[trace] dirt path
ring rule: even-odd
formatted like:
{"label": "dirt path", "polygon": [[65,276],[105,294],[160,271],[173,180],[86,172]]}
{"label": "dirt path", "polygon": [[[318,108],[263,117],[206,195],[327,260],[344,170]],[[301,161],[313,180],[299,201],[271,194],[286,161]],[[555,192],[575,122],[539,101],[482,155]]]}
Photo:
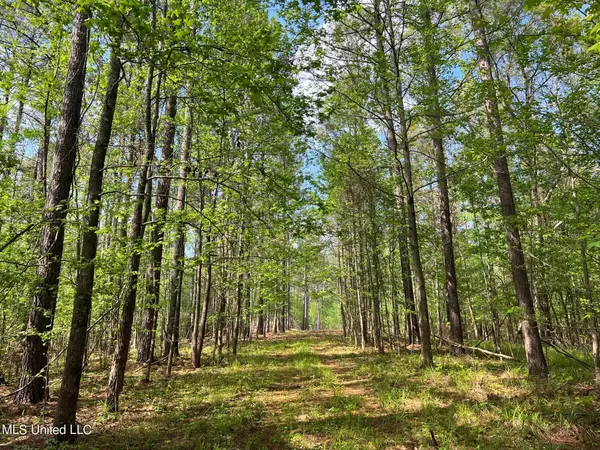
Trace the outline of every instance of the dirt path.
{"label": "dirt path", "polygon": [[272,413],[257,429],[294,429],[286,443],[271,448],[372,448],[409,449],[414,447],[402,431],[401,414],[392,414],[382,406],[371,386],[372,380],[365,366],[375,354],[361,352],[347,345],[341,338],[339,332],[324,331],[314,332],[300,334],[294,333],[276,339],[291,340],[299,349],[293,357],[295,369],[294,382],[277,385],[275,390],[263,398],[266,408]]}
{"label": "dirt path", "polygon": [[376,400],[375,395],[370,385],[371,379],[369,376],[357,378],[355,373],[357,369],[358,364],[364,357],[349,347],[340,344],[335,341],[324,346],[320,345],[313,345],[312,349],[319,357],[323,366],[332,371],[335,377],[335,387],[339,387],[342,396],[359,398],[362,406],[359,410],[364,411],[374,412],[379,406]]}

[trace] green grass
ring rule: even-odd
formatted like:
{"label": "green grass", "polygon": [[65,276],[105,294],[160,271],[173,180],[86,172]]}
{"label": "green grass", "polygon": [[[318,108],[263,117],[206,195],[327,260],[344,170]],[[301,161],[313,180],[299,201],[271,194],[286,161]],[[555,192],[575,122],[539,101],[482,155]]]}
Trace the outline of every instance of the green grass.
{"label": "green grass", "polygon": [[[431,432],[441,448],[521,449],[600,448],[600,407],[597,388],[585,380],[580,370],[573,368],[569,376],[569,364],[577,364],[555,354],[548,354],[553,375],[549,381],[529,380],[522,364],[475,358],[436,355],[436,367],[422,371],[418,354],[384,355],[364,354],[347,345],[334,333],[287,333],[285,338],[263,340],[244,345],[238,358],[228,357],[221,366],[207,366],[193,371],[186,357],[179,361],[171,378],[165,379],[163,367],[155,368],[151,384],[141,383],[143,370],[129,374],[121,403],[123,411],[118,417],[103,410],[102,402],[106,373],[90,371],[86,376],[79,420],[94,427],[93,435],[82,438],[74,448],[159,449],[332,449],[432,448]],[[45,445],[41,440],[20,440],[12,443],[36,447]],[[51,418],[53,403],[44,412]]]}

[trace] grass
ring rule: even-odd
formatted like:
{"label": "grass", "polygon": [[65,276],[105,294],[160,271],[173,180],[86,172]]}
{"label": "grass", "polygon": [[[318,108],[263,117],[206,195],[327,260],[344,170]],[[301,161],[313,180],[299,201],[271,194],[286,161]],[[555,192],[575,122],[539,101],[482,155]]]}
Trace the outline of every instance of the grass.
{"label": "grass", "polygon": [[[238,358],[229,357],[221,366],[207,366],[194,371],[186,354],[179,362],[171,378],[166,380],[163,367],[155,369],[151,384],[141,383],[142,370],[129,375],[121,401],[122,413],[117,417],[106,412],[102,402],[106,380],[106,371],[89,371],[84,381],[79,422],[93,426],[93,434],[80,439],[74,448],[85,449],[164,449],[389,449],[433,448],[432,433],[440,448],[523,449],[600,448],[600,405],[597,388],[584,380],[583,374],[557,355],[549,354],[553,376],[549,381],[529,380],[522,365],[470,357],[455,358],[448,355],[436,355],[436,368],[421,370],[418,353],[385,354],[362,353],[345,344],[338,334],[330,332],[304,333],[294,332],[244,345]],[[31,423],[34,416],[47,423],[51,421],[54,402],[49,402],[43,412],[37,407],[18,408],[4,400],[0,405],[0,423]],[[12,437],[0,435],[0,443],[13,448],[53,448],[52,443],[34,436]]]}

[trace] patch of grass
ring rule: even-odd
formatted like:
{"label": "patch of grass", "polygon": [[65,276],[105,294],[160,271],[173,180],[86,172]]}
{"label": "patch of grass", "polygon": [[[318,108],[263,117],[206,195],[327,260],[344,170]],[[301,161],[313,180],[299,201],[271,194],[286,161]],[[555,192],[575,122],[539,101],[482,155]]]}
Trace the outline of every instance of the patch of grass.
{"label": "patch of grass", "polygon": [[[529,379],[522,364],[479,359],[468,356],[457,358],[447,355],[437,355],[435,369],[418,370],[418,361],[411,355],[381,357],[359,365],[355,371],[356,377],[371,374],[375,393],[383,409],[407,412],[406,426],[408,435],[414,436],[423,444],[431,442],[430,433],[434,433],[436,440],[446,448],[598,448],[600,444],[600,423],[598,389],[590,382],[561,381],[562,367],[568,367],[563,358],[555,376],[546,381]],[[588,370],[587,381],[592,377]],[[573,373],[580,373],[576,367]]]}
{"label": "patch of grass", "polygon": [[[566,375],[573,361],[566,362],[557,354],[548,356],[554,375],[547,381],[529,379],[522,364],[465,356],[437,355],[435,368],[422,370],[418,353],[387,354],[361,353],[345,344],[336,332],[306,333],[293,332],[243,345],[237,357],[228,355],[220,365],[209,364],[197,370],[191,369],[188,354],[178,360],[171,378],[166,380],[163,367],[153,368],[152,383],[142,383],[142,371],[129,372],[121,401],[122,411],[119,415],[107,413],[102,402],[106,380],[105,371],[86,372],[79,422],[92,425],[94,434],[80,439],[73,449],[103,449],[344,449],[432,448],[432,434],[442,448],[521,449],[600,448],[600,425],[598,389],[584,378],[576,367],[570,380]],[[47,423],[51,420],[54,403],[50,402],[42,415],[40,409],[28,409],[24,420],[40,418]],[[43,440],[11,440],[11,448],[43,448]],[[49,442],[47,449],[57,447]]]}

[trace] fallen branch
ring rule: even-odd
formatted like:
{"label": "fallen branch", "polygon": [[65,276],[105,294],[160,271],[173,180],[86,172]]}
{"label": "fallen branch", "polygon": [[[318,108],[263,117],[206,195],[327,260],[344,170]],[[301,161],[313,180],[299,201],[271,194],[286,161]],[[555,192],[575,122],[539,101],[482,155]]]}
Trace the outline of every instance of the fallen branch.
{"label": "fallen branch", "polygon": [[[155,359],[150,362],[150,365],[157,365],[159,364],[168,358],[168,355],[159,359]],[[139,367],[135,369],[132,373],[136,373],[140,371],[141,369],[146,368],[147,368],[148,362],[143,363],[140,367]]]}
{"label": "fallen branch", "polygon": [[577,358],[563,349],[554,344],[550,341],[547,340],[543,340],[544,343],[548,345],[554,349],[559,353],[569,358],[574,360],[580,364],[587,369],[592,369],[592,366],[581,360]]}
{"label": "fallen branch", "polygon": [[448,343],[448,344],[466,349],[480,352],[486,355],[497,357],[502,359],[513,360],[518,361],[518,359],[511,356],[486,350],[476,347],[467,346],[463,344],[459,344],[442,337],[436,336],[438,335],[433,334],[434,337]]}

